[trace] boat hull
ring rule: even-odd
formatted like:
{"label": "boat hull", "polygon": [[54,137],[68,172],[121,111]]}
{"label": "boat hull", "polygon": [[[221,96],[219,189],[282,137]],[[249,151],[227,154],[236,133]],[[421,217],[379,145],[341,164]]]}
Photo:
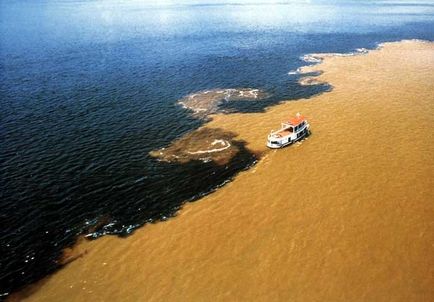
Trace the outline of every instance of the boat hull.
{"label": "boat hull", "polygon": [[304,129],[297,133],[284,137],[280,138],[281,139],[269,138],[267,141],[267,147],[273,149],[279,149],[285,147],[305,138],[310,135],[310,132],[309,127],[305,127]]}

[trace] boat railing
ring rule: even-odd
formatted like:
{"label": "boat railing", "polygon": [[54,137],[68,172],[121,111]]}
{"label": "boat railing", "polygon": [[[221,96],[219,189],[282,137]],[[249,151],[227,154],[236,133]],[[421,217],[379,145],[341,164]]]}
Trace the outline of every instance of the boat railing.
{"label": "boat railing", "polygon": [[279,130],[272,130],[269,135],[269,137],[273,136],[277,134],[280,134],[278,133],[282,131],[282,129]]}

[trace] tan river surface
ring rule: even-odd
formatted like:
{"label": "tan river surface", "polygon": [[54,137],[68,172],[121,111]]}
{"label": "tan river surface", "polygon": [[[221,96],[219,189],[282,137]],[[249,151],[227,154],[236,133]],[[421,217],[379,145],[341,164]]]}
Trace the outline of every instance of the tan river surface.
{"label": "tan river surface", "polygon": [[[74,252],[85,254],[22,295],[14,298],[35,301],[434,301],[434,42],[405,41],[388,44],[367,54],[354,56],[325,56],[322,64],[307,68],[324,70],[317,80],[328,82],[334,87],[332,91],[306,100],[282,103],[269,109],[264,113],[216,115],[205,127],[237,133],[236,139],[246,141],[248,149],[260,153],[262,158],[256,166],[238,175],[234,181],[197,202],[186,205],[177,217],[165,222],[145,226],[126,239],[110,236],[76,245]],[[278,128],[280,122],[298,111],[307,116],[311,124],[313,134],[304,142],[276,151],[266,150],[265,139],[270,130]]]}

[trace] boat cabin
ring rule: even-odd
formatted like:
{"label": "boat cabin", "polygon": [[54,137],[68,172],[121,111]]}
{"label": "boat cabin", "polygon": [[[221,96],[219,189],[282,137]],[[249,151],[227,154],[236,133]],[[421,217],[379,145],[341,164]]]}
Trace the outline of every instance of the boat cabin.
{"label": "boat cabin", "polygon": [[267,146],[271,148],[280,148],[284,146],[294,142],[309,134],[309,125],[305,117],[297,113],[296,117],[290,119],[286,121],[281,123],[281,128],[276,131],[272,131],[268,137]]}

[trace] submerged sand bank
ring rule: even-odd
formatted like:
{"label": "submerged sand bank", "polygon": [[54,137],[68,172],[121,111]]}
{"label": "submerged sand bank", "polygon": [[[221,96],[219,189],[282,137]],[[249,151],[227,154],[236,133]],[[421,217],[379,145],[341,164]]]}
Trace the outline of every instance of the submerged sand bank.
{"label": "submerged sand bank", "polygon": [[[179,216],[166,222],[146,226],[128,238],[107,237],[77,245],[77,252],[86,250],[87,254],[73,262],[43,282],[38,290],[28,298],[32,301],[295,301],[434,301],[434,117],[434,43],[406,41],[388,44],[365,55],[325,57],[320,64],[310,67],[310,71],[323,70],[317,80],[331,83],[333,91],[302,101],[288,102],[271,108],[264,113],[248,114],[215,115],[206,128],[237,133],[236,139],[247,142],[247,148],[264,155],[255,167],[238,175],[234,181],[198,202],[185,206]],[[278,127],[280,121],[300,111],[308,117],[312,127],[312,136],[301,144],[275,151],[266,150],[264,140],[270,129]]]}

